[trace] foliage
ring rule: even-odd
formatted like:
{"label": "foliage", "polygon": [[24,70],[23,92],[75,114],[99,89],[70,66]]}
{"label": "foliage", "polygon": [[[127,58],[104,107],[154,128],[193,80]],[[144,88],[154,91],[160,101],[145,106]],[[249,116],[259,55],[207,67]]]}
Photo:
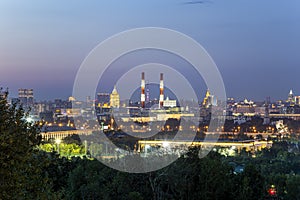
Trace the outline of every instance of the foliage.
{"label": "foliage", "polygon": [[43,167],[49,165],[46,155],[34,148],[39,144],[41,138],[39,134],[39,129],[38,125],[32,124],[26,121],[27,114],[20,105],[15,104],[9,105],[7,101],[7,91],[4,96],[0,96],[0,178],[0,199],[44,199],[55,196],[51,192],[52,186],[51,181],[47,175],[42,171]]}
{"label": "foliage", "polygon": [[60,155],[66,157],[78,156],[85,155],[85,147],[81,145],[82,146],[75,144],[77,143],[69,143],[71,144],[65,143],[56,144],[50,143],[47,143],[39,145],[39,149],[46,152],[59,152]]}

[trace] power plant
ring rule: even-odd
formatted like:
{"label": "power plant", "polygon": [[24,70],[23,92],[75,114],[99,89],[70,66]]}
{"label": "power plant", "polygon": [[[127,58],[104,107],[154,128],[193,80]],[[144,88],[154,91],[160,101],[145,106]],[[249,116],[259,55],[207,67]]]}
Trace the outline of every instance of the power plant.
{"label": "power plant", "polygon": [[[145,74],[146,73],[142,72],[141,77],[141,95],[140,102],[141,108],[145,108],[145,102],[146,98],[145,91]],[[164,88],[163,73],[160,73],[160,87],[159,91],[160,89],[159,96],[159,107],[160,109],[163,108],[164,104]],[[147,88],[147,100],[148,102],[150,100],[149,95],[150,97],[149,91]]]}

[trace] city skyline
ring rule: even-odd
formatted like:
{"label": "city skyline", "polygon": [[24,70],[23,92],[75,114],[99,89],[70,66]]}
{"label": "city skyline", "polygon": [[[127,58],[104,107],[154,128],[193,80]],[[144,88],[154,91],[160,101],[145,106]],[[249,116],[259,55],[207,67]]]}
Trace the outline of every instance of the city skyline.
{"label": "city skyline", "polygon": [[[268,95],[273,99],[284,99],[291,88],[295,94],[300,94],[300,86],[298,79],[300,60],[297,56],[298,48],[300,44],[300,30],[299,23],[300,15],[298,10],[300,2],[295,0],[286,2],[277,0],[261,2],[257,0],[245,2],[235,1],[214,1],[198,4],[186,3],[186,1],[157,1],[146,2],[134,1],[123,3],[115,2],[79,2],[62,2],[50,1],[41,3],[33,1],[20,2],[16,1],[1,1],[0,6],[0,28],[2,35],[0,39],[1,46],[0,57],[0,87],[8,88],[12,96],[17,96],[17,88],[34,88],[36,99],[40,100],[60,98],[65,99],[72,94],[72,88],[76,73],[83,60],[94,47],[102,41],[115,34],[133,28],[149,26],[165,27],[179,31],[191,37],[201,44],[209,53],[217,65],[223,78],[228,97],[245,98],[256,100],[264,100]],[[199,92],[205,93],[205,84]],[[126,64],[131,65],[133,61],[127,60]],[[83,9],[87,10],[79,13]],[[180,67],[185,68],[185,64]],[[106,11],[111,10],[115,12]]]}
{"label": "city skyline", "polygon": [[[20,98],[20,91],[25,90],[31,91],[32,100],[32,104],[38,102],[61,100],[74,101],[74,100],[83,102],[88,99],[91,101],[96,101],[99,94],[105,94],[109,95],[113,93],[117,90],[118,92],[118,87],[115,85],[111,91],[97,91],[94,97],[86,96],[86,99],[76,99],[71,95],[64,98],[58,97],[56,98],[38,99],[35,97],[36,91],[32,88],[18,88],[18,89],[15,95],[8,91],[8,96],[9,100],[14,100]],[[281,99],[276,99],[268,96],[264,99],[253,99],[250,97],[235,97],[227,96],[227,101],[244,102],[262,103],[268,101],[274,103],[279,101],[286,102],[290,101],[291,94],[293,99],[300,98],[300,94],[292,92],[295,90],[290,89],[288,93]],[[146,91],[147,93],[151,91],[151,93],[147,94],[145,98],[150,94],[148,101],[151,100],[159,100],[160,97],[159,92],[159,84],[155,83],[146,83],[146,87],[152,89]],[[131,96],[126,98],[119,97],[121,101],[129,101],[140,102],[140,89],[138,86],[131,94]],[[178,101],[178,98],[174,92],[167,87],[165,87],[166,92],[164,96],[164,100],[173,99]],[[203,100],[209,91],[209,87],[206,90],[202,92],[204,95],[199,98],[198,99],[199,104]],[[186,101],[193,101],[197,99],[195,99],[179,99]],[[5,88],[2,89],[5,91]]]}

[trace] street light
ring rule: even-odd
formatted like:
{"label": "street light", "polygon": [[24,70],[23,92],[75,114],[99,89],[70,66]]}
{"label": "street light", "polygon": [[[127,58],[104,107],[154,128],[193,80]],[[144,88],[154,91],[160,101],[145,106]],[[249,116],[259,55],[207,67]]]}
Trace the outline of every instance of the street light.
{"label": "street light", "polygon": [[56,139],[55,141],[57,145],[58,154],[60,154],[60,147],[61,139],[57,138],[59,139]]}

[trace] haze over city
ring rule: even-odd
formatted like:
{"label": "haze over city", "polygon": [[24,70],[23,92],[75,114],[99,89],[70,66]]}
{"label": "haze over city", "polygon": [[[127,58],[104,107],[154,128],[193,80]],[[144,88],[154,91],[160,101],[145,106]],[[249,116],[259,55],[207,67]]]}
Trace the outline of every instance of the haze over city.
{"label": "haze over city", "polygon": [[[300,59],[298,55],[300,43],[300,15],[299,10],[300,2],[296,0],[284,1],[274,0],[258,1],[260,0],[244,1],[233,0],[225,1],[218,0],[195,2],[181,0],[151,1],[140,1],[136,0],[123,2],[115,1],[100,2],[96,1],[52,1],[42,2],[30,0],[28,1],[0,1],[0,29],[1,33],[0,42],[1,46],[0,57],[0,86],[9,88],[12,96],[17,96],[17,90],[22,87],[35,89],[35,98],[39,100],[59,98],[66,98],[72,94],[73,83],[78,69],[85,58],[94,47],[107,38],[122,31],[140,27],[164,27],[179,31],[191,37],[201,44],[209,53],[217,65],[223,78],[228,96],[239,98],[245,97],[256,100],[264,100],[268,95],[275,99],[285,99],[290,89],[296,94],[300,94],[299,74],[300,70]],[[203,97],[206,89],[205,85],[200,85],[199,92]],[[129,65],[133,62],[128,59],[125,64]],[[135,82],[140,82],[138,77]],[[123,90],[119,90],[121,95]]]}

